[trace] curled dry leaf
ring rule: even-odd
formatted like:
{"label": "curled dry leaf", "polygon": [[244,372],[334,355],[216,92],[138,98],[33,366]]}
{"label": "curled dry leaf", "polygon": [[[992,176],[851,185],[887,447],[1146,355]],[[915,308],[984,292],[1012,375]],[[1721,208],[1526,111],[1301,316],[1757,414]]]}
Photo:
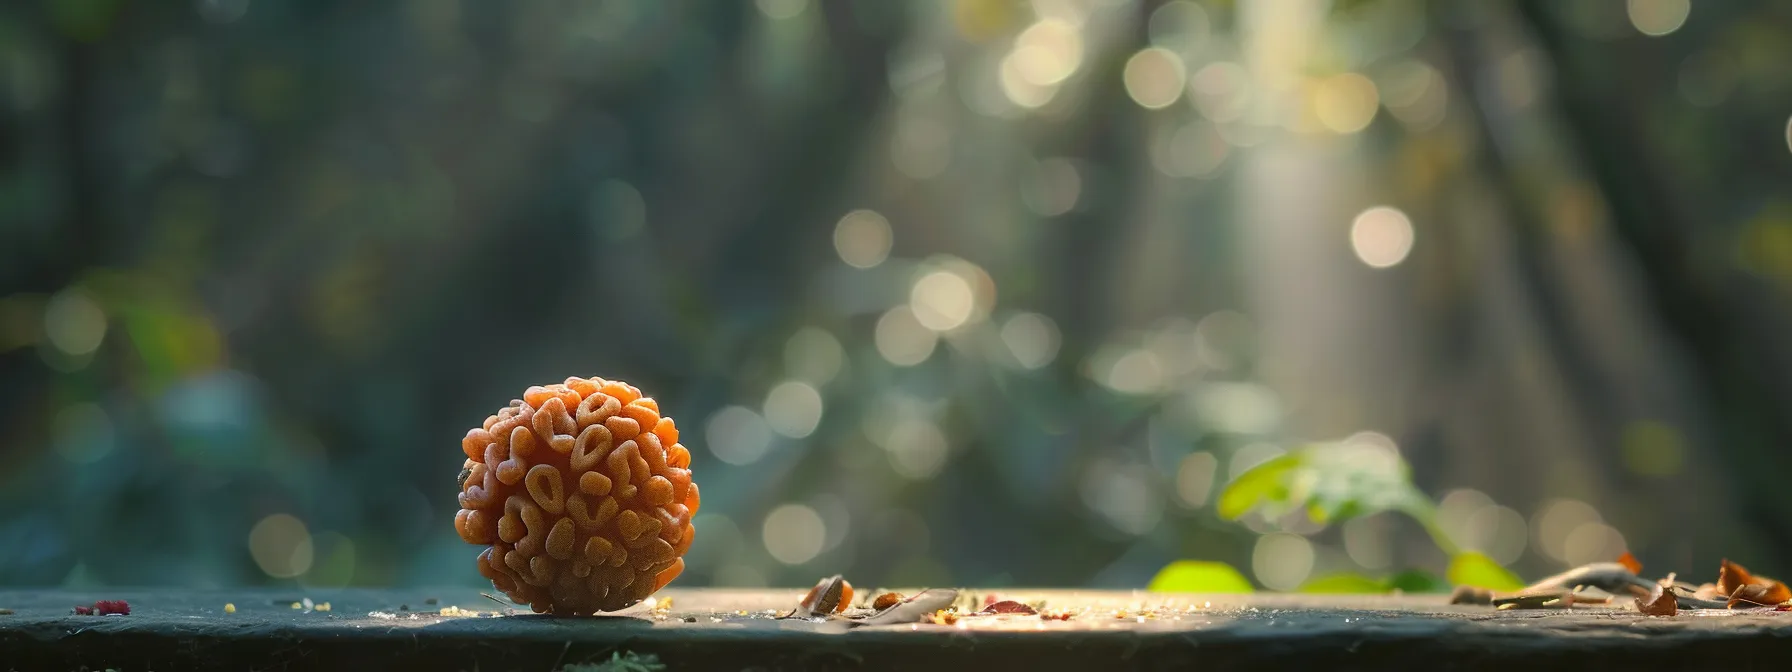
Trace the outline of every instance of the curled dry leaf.
{"label": "curled dry leaf", "polygon": [[1635,602],[1638,610],[1645,615],[1654,616],[1672,616],[1677,613],[1678,603],[1674,592],[1658,584],[1647,597],[1638,597]]}
{"label": "curled dry leaf", "polygon": [[1727,596],[1734,595],[1738,589],[1748,584],[1755,583],[1754,577],[1742,566],[1732,562],[1725,558],[1721,562],[1717,586],[1720,593]]}
{"label": "curled dry leaf", "polygon": [[915,623],[928,618],[933,614],[952,605],[959,595],[956,589],[930,589],[925,590],[874,615],[854,622],[861,625],[882,625]]}
{"label": "curled dry leaf", "polygon": [[1634,574],[1641,574],[1643,568],[1641,563],[1636,559],[1632,553],[1626,550],[1616,561]]}
{"label": "curled dry leaf", "polygon": [[853,588],[839,574],[821,579],[801,600],[797,608],[784,617],[789,618],[812,618],[843,611],[850,602]]}
{"label": "curled dry leaf", "polygon": [[989,604],[979,613],[984,615],[1003,614],[1025,614],[1029,615],[1037,613],[1035,609],[1025,604],[1011,600],[1004,600]]}
{"label": "curled dry leaf", "polygon": [[1768,577],[1752,575],[1747,569],[1724,558],[1720,566],[1717,590],[1729,598],[1727,604],[1729,608],[1749,608],[1778,605],[1792,600],[1792,592],[1784,583]]}

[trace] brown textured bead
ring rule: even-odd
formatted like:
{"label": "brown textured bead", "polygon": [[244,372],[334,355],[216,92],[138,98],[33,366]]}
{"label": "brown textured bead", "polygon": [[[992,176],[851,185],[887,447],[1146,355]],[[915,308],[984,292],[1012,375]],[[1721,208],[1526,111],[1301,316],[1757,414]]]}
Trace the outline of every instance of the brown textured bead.
{"label": "brown textured bead", "polygon": [[697,486],[691,479],[689,450],[679,443],[675,422],[659,415],[658,403],[624,382],[571,377],[561,384],[532,387],[463,438],[464,463],[455,529],[466,543],[489,546],[477,558],[477,570],[510,598],[541,613],[582,614],[619,610],[639,602],[678,576],[695,533],[690,520],[701,504]]}

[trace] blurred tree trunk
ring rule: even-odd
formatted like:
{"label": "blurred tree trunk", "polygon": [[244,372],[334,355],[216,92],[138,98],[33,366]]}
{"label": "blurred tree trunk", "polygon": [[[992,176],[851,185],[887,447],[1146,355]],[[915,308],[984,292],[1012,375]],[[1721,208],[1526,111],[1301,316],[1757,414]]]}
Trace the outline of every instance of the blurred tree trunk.
{"label": "blurred tree trunk", "polygon": [[[1558,87],[1552,100],[1569,132],[1565,136],[1610,202],[1613,234],[1630,254],[1662,331],[1674,337],[1688,361],[1697,398],[1707,399],[1707,417],[1714,418],[1712,437],[1726,463],[1740,468],[1718,468],[1733,485],[1745,521],[1772,540],[1792,537],[1792,505],[1780,493],[1783,474],[1792,473],[1792,455],[1782,447],[1792,435],[1792,390],[1775,379],[1784,350],[1752,326],[1751,309],[1736,299],[1740,294],[1723,255],[1713,255],[1707,239],[1728,240],[1728,236],[1699,236],[1683,193],[1667,176],[1662,157],[1652,150],[1651,137],[1614,72],[1628,62],[1624,51],[1607,44],[1580,44],[1557,14],[1558,5],[1540,0],[1522,0],[1518,9],[1567,86]],[[1792,553],[1779,544],[1761,544],[1762,551],[1778,554],[1770,560],[1782,568],[1792,562]]]}

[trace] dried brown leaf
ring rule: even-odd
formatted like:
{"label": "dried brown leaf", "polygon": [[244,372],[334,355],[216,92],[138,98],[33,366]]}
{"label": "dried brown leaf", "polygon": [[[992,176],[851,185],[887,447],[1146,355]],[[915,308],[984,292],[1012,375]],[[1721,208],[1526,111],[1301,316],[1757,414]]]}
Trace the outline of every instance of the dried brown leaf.
{"label": "dried brown leaf", "polygon": [[1642,564],[1636,559],[1632,553],[1626,550],[1616,561],[1635,574],[1641,574],[1643,569]]}
{"label": "dried brown leaf", "polygon": [[1025,614],[1029,615],[1038,613],[1035,609],[1025,604],[1011,600],[1004,600],[989,604],[979,614]]}
{"label": "dried brown leaf", "polygon": [[1792,602],[1792,588],[1788,588],[1787,584],[1779,581],[1773,581],[1763,597],[1767,599],[1769,604],[1777,605]]}
{"label": "dried brown leaf", "polygon": [[891,607],[903,601],[904,596],[899,593],[893,592],[887,592],[876,597],[872,605],[873,609],[878,611],[882,611]]}
{"label": "dried brown leaf", "polygon": [[1755,578],[1741,565],[1731,562],[1726,558],[1721,562],[1717,585],[1719,592],[1726,596],[1733,596],[1737,590],[1746,585],[1756,583]]}
{"label": "dried brown leaf", "polygon": [[1788,591],[1786,585],[1776,581],[1771,584],[1753,583],[1741,586],[1731,595],[1728,605],[1730,609],[1768,607],[1775,606],[1792,600],[1792,591]]}
{"label": "dried brown leaf", "polygon": [[1651,616],[1672,616],[1676,614],[1678,607],[1677,600],[1673,592],[1657,585],[1646,598],[1637,598],[1635,602],[1638,609],[1641,613]]}
{"label": "dried brown leaf", "polygon": [[1721,564],[1719,578],[1716,588],[1723,595],[1728,597],[1728,607],[1733,608],[1750,608],[1762,606],[1772,606],[1792,601],[1792,593],[1783,582],[1764,576],[1752,575],[1747,569],[1724,558]]}

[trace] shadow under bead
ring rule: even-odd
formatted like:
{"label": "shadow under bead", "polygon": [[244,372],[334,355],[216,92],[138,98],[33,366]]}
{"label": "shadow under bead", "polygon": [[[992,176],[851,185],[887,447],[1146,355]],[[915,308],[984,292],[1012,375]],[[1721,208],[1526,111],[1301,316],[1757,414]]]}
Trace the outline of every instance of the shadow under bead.
{"label": "shadow under bead", "polygon": [[456,529],[464,541],[489,547],[478,556],[477,569],[511,599],[540,613],[583,615],[622,609],[638,603],[677,577],[694,536],[691,520],[701,504],[697,485],[691,481],[690,452],[678,442],[676,423],[660,414],[656,402],[625,382],[569,377],[564,383],[533,387],[465,436]]}

